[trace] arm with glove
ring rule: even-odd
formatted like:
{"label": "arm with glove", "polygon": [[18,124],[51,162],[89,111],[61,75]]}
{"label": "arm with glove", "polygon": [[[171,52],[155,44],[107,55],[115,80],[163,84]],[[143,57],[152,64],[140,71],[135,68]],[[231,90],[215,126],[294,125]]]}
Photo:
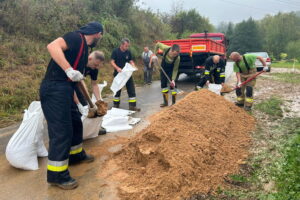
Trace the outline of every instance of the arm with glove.
{"label": "arm with glove", "polygon": [[263,66],[263,71],[266,71],[264,72],[268,71],[269,68],[268,67],[266,64],[266,63],[263,58],[264,57],[258,56],[257,55],[257,59],[259,59]]}
{"label": "arm with glove", "polygon": [[55,40],[47,45],[47,47],[48,51],[53,59],[65,72],[69,79],[75,82],[77,82],[83,79],[84,78],[82,74],[78,71],[73,69],[69,62],[66,59],[64,53],[64,51],[68,49],[68,47],[64,39],[60,37]]}

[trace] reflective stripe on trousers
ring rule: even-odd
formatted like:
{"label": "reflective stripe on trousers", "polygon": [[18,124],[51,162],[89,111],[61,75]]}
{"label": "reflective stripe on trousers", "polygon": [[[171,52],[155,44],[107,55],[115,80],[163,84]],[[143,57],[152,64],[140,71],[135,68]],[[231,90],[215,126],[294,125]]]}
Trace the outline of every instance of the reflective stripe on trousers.
{"label": "reflective stripe on trousers", "polygon": [[56,172],[60,172],[64,171],[68,169],[68,165],[69,159],[67,159],[63,161],[54,161],[48,160],[48,161],[47,169],[50,171]]}
{"label": "reflective stripe on trousers", "polygon": [[246,98],[245,101],[249,103],[253,103],[254,101],[254,99],[252,98]]}
{"label": "reflective stripe on trousers", "polygon": [[70,155],[74,155],[82,152],[83,148],[82,147],[82,143],[75,146],[72,146],[70,150]]}
{"label": "reflective stripe on trousers", "polygon": [[162,91],[160,92],[164,93],[168,93],[169,91],[169,89],[167,88],[162,88]]}
{"label": "reflective stripe on trousers", "polygon": [[128,99],[128,102],[131,103],[135,103],[136,102],[136,98],[134,97],[132,97]]}

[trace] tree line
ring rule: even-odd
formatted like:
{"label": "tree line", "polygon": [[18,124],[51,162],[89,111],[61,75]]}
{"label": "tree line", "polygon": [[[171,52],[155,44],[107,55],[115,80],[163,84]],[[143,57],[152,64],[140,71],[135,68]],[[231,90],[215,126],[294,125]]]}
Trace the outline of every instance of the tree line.
{"label": "tree line", "polygon": [[[132,51],[133,55],[138,56],[145,45],[153,45],[153,41],[158,40],[184,38],[188,37],[192,33],[202,32],[206,30],[210,32],[221,32],[225,33],[230,41],[228,52],[237,51],[244,53],[250,51],[267,51],[273,58],[280,59],[281,53],[287,53],[288,57],[292,58],[300,58],[299,46],[300,44],[300,13],[279,13],[274,16],[268,15],[260,20],[248,19],[236,24],[230,23],[220,23],[216,28],[211,24],[208,18],[201,16],[196,9],[186,10],[173,7],[170,13],[156,13],[149,9],[148,10],[142,9],[136,6],[136,0],[26,0],[0,0],[0,41],[2,45],[0,48],[0,68],[9,64],[30,64],[46,62],[49,58],[45,49],[45,44],[69,31],[75,30],[90,21],[99,21],[104,25],[105,31],[104,36],[101,42],[101,48],[105,53],[109,55],[112,49],[118,46],[121,38],[126,37],[132,41]],[[8,52],[13,55],[8,57]]]}

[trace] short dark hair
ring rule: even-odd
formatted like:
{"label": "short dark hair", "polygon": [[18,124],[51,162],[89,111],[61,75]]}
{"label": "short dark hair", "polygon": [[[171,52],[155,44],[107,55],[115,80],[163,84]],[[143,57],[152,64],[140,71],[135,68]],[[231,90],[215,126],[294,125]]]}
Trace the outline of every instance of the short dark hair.
{"label": "short dark hair", "polygon": [[180,46],[177,44],[173,44],[171,48],[172,51],[180,52]]}
{"label": "short dark hair", "polygon": [[124,38],[121,40],[121,44],[130,43],[130,40],[128,38]]}
{"label": "short dark hair", "polygon": [[97,60],[104,61],[105,59],[104,53],[101,51],[94,51],[89,55],[91,56],[95,59]]}

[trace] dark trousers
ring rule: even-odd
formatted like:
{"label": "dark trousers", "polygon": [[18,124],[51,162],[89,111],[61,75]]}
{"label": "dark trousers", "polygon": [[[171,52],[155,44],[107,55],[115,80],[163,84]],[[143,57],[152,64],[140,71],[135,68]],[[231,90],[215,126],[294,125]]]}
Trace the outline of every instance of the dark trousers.
{"label": "dark trousers", "polygon": [[[167,93],[169,91],[168,86],[169,81],[167,77],[165,75],[162,70],[160,70],[161,86],[162,91],[163,93]],[[170,69],[166,68],[167,69],[163,68],[166,73],[170,79],[171,79],[173,71],[173,68]],[[170,87],[170,90],[174,90],[175,89]]]}
{"label": "dark trousers", "polygon": [[147,67],[149,66],[144,66],[144,83],[151,83],[152,82],[152,78],[153,68]]}
{"label": "dark trousers", "polygon": [[210,75],[203,75],[200,79],[198,83],[198,86],[202,87],[207,83],[205,82],[210,81],[210,83],[221,84],[225,82],[225,77],[220,77],[222,76],[221,73],[215,70],[211,72]]}
{"label": "dark trousers", "polygon": [[[136,97],[134,81],[132,75],[127,82],[126,85],[126,86],[128,97],[129,106],[134,106],[135,108],[136,104]],[[120,104],[121,90],[123,89],[120,89],[116,94],[114,97],[113,101],[114,105],[118,105]],[[116,76],[115,74],[114,76]]]}
{"label": "dark trousers", "polygon": [[69,162],[76,161],[83,159],[86,155],[82,148],[83,130],[81,115],[73,99],[74,90],[74,86],[72,82],[64,81],[48,81],[44,80],[41,85],[40,90],[40,96],[42,109],[48,124],[49,144],[49,150],[47,170],[47,178],[48,182],[57,182],[59,183],[67,181],[70,179],[68,168]]}

